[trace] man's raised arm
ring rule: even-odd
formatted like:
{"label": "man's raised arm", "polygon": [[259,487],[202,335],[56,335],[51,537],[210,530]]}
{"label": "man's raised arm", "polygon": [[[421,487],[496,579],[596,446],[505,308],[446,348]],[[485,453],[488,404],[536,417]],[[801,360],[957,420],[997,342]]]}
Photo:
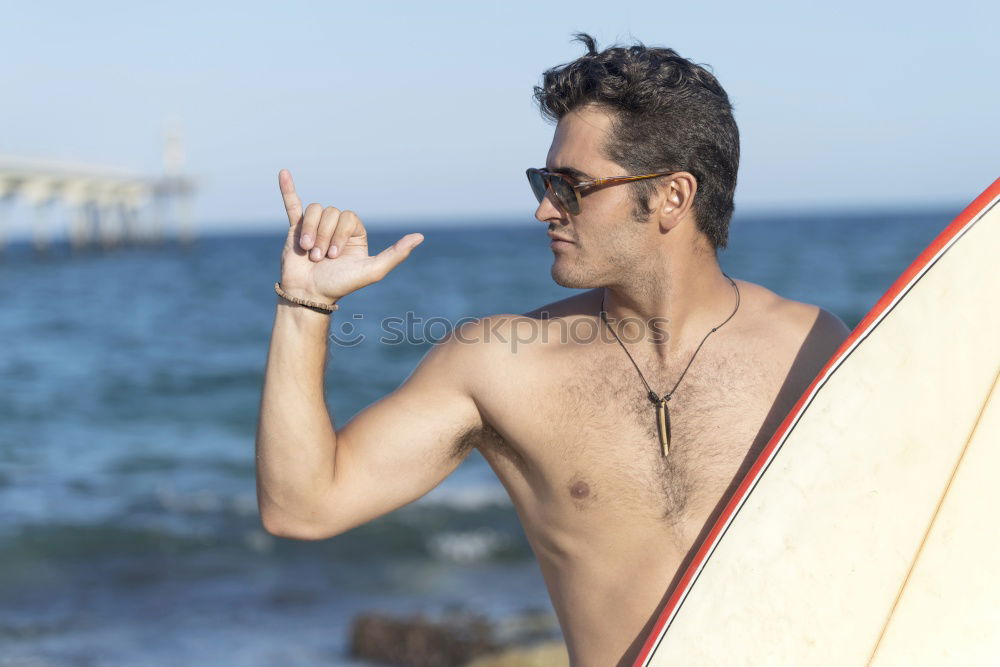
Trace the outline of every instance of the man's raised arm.
{"label": "man's raised arm", "polygon": [[[335,535],[421,497],[457,467],[461,460],[455,446],[465,434],[481,425],[480,416],[460,371],[470,350],[454,339],[436,346],[398,390],[365,409],[338,432],[324,402],[323,383],[330,316],[279,298],[267,360],[256,440],[257,499],[263,525],[271,534],[302,539],[319,539]],[[303,212],[289,173],[283,169],[278,178],[290,224],[281,259],[281,287],[291,296],[328,303],[380,279],[398,265],[423,238],[418,234],[407,235],[379,254],[369,257],[365,227],[354,213],[312,204]]]}

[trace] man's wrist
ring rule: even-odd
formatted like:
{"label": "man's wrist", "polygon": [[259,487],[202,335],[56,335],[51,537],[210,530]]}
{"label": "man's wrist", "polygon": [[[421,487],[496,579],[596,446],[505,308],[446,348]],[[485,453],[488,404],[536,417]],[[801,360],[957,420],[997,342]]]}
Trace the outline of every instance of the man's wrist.
{"label": "man's wrist", "polygon": [[340,298],[318,297],[303,294],[301,297],[294,288],[287,290],[279,282],[274,283],[274,290],[280,298],[287,302],[324,314],[329,314],[339,309],[337,302]]}
{"label": "man's wrist", "polygon": [[331,299],[306,289],[294,286],[288,287],[279,281],[279,285],[282,290],[289,295],[299,299],[324,302],[333,302],[337,299]]}
{"label": "man's wrist", "polygon": [[332,320],[331,313],[320,312],[298,304],[290,302],[280,296],[276,296],[276,315],[279,319],[291,322],[296,329],[300,329],[305,333],[309,331],[321,332],[325,338]]}

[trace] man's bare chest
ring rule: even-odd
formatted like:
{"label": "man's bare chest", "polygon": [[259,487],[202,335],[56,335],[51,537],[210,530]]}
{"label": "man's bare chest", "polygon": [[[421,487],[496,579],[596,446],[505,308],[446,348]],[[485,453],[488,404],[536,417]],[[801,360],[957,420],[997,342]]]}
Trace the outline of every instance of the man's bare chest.
{"label": "man's bare chest", "polygon": [[[609,360],[607,355],[590,355],[573,364],[556,363],[533,375],[490,419],[498,427],[481,449],[513,495],[521,494],[523,503],[545,502],[545,514],[614,521],[619,516],[678,525],[703,515],[708,505],[714,504],[744,463],[772,405],[780,382],[780,370],[771,362],[750,356],[742,358],[729,354],[704,354],[690,367],[668,402],[671,424],[671,444],[668,456],[663,457],[657,433],[656,410],[642,381],[628,359]],[[673,373],[645,373],[653,390],[662,395],[673,387],[683,367]]]}

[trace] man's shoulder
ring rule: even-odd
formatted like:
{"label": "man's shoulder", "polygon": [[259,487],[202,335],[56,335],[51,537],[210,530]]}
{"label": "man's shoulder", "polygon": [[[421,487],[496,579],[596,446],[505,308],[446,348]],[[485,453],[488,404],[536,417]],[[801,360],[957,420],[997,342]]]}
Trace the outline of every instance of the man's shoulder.
{"label": "man's shoulder", "polygon": [[850,329],[836,314],[818,305],[785,297],[759,285],[740,281],[740,289],[744,291],[744,283],[755,295],[757,306],[755,313],[756,326],[763,339],[776,346],[788,348],[803,360],[812,360],[812,366],[826,362],[850,334]]}
{"label": "man's shoulder", "polygon": [[570,318],[576,316],[595,317],[598,313],[602,290],[598,288],[573,294],[565,298],[542,305],[521,313],[498,313],[480,317],[467,318],[454,328],[451,338],[463,342],[502,343],[507,334],[514,334],[519,330],[523,332],[539,328],[549,320]]}
{"label": "man's shoulder", "polygon": [[808,338],[834,346],[838,346],[850,333],[850,328],[835,314],[827,309],[815,304],[795,300],[775,295],[775,300],[772,306],[772,312],[776,321],[781,322],[787,329],[789,335],[803,339]]}
{"label": "man's shoulder", "polygon": [[509,363],[511,356],[532,357],[564,341],[565,336],[559,334],[565,327],[560,328],[560,324],[575,317],[594,317],[599,310],[601,289],[594,289],[573,294],[565,298],[542,305],[522,313],[497,313],[480,317],[470,317],[458,322],[438,346],[451,350],[448,354],[460,364],[474,363],[480,365],[491,359]]}

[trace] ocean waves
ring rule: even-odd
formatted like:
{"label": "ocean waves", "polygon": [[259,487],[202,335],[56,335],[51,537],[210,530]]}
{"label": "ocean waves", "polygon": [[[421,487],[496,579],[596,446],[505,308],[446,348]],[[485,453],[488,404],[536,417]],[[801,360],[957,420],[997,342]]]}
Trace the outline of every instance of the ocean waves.
{"label": "ocean waves", "polygon": [[[233,494],[205,489],[183,493],[166,484],[146,494],[141,494],[96,521],[25,518],[16,526],[6,525],[0,543],[0,571],[10,571],[15,565],[37,560],[52,563],[85,563],[125,557],[142,558],[161,556],[183,557],[213,551],[239,558],[286,555],[342,563],[421,559],[443,562],[498,562],[528,559],[532,556],[511,505],[502,499],[469,501],[468,496],[458,495],[454,503],[442,499],[416,503],[327,540],[306,542],[277,538],[261,529],[255,496],[249,488]],[[169,459],[144,457],[122,465],[152,474],[177,469],[177,463]],[[221,461],[218,465],[242,479],[251,472]],[[100,493],[97,489],[87,488],[86,493]]]}

